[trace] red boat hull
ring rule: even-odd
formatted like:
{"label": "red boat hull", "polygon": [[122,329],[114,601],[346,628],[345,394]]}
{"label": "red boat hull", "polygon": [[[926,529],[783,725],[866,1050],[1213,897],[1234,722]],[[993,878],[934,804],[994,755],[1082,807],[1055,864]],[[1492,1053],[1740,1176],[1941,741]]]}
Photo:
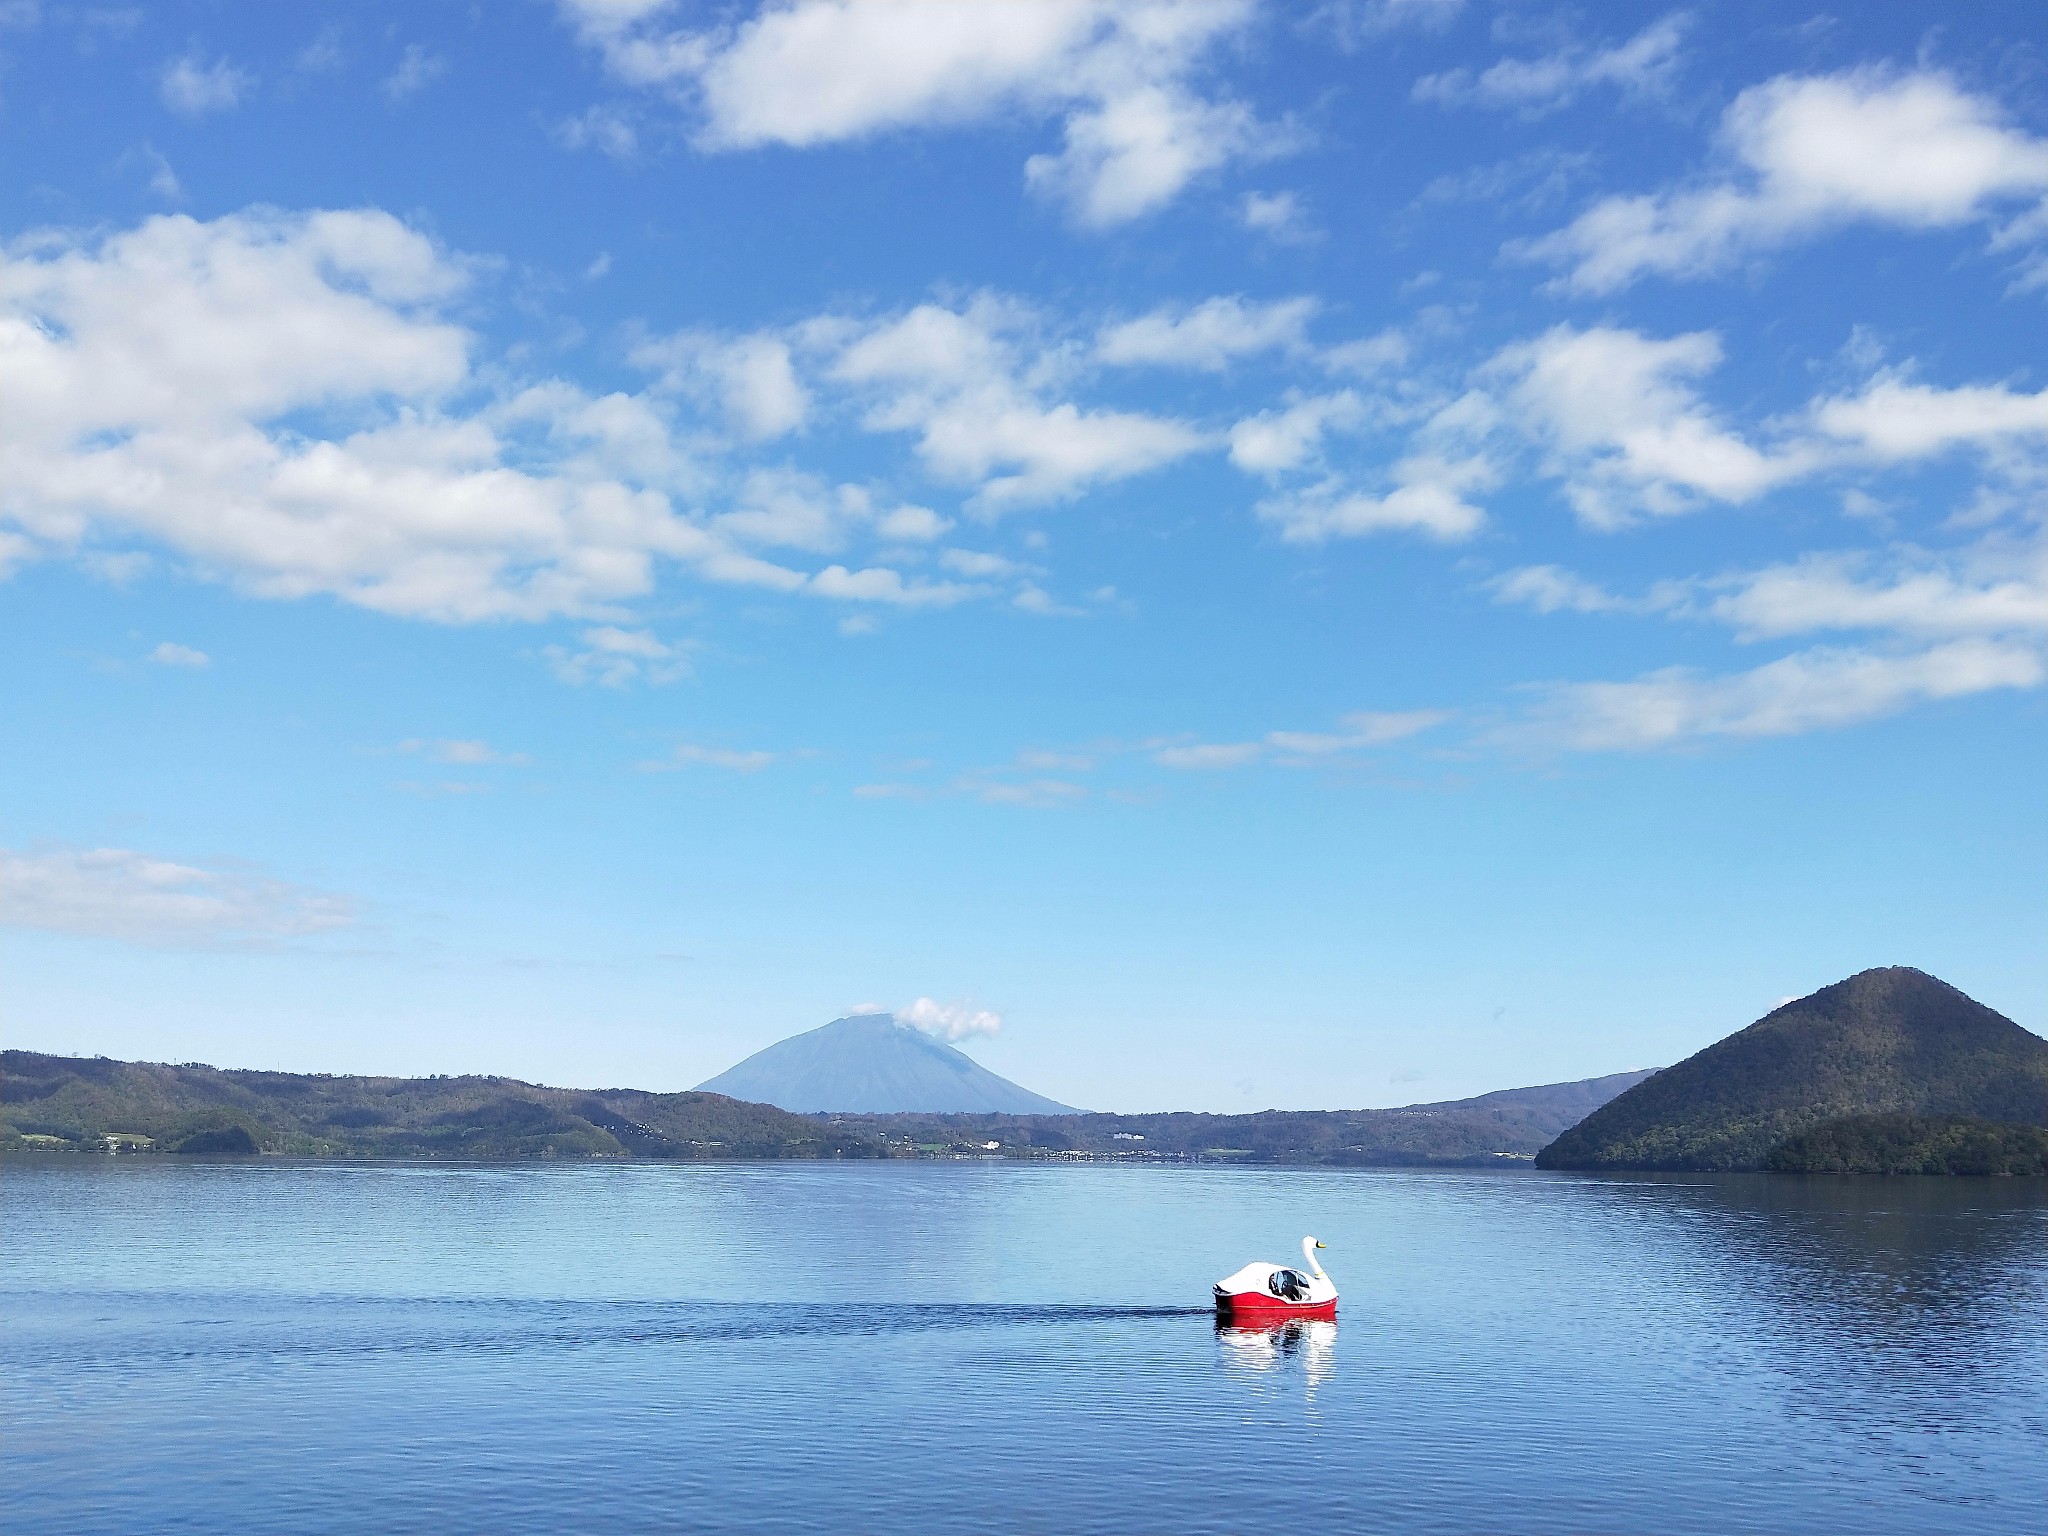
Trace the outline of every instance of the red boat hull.
{"label": "red boat hull", "polygon": [[1258,1326],[1300,1319],[1335,1319],[1337,1307],[1337,1297],[1316,1303],[1293,1303],[1260,1292],[1220,1293],[1215,1297],[1218,1316],[1236,1324]]}

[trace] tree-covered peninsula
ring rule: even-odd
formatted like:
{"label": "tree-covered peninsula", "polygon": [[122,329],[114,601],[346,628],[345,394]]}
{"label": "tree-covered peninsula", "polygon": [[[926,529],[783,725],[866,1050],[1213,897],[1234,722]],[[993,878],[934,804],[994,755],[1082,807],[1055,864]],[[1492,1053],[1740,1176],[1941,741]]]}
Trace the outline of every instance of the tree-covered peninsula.
{"label": "tree-covered peninsula", "polygon": [[1766,1156],[1764,1167],[1771,1172],[1966,1175],[2048,1175],[2048,1127],[1999,1123],[1974,1117],[1873,1114],[1841,1117],[1781,1141]]}
{"label": "tree-covered peninsula", "polygon": [[1904,966],[1870,970],[1791,1002],[1673,1067],[1661,1071],[1588,1115],[1538,1154],[1538,1167],[1566,1169],[2023,1172],[2029,1138],[2001,1135],[1995,1150],[1974,1125],[2048,1127],[2048,1042],[1933,976]]}

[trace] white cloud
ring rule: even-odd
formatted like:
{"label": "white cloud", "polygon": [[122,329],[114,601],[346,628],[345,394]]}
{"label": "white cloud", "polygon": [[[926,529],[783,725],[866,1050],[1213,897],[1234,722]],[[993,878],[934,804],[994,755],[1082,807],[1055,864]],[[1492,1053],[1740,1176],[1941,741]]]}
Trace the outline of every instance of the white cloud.
{"label": "white cloud", "polygon": [[1595,613],[1631,611],[1634,605],[1591,582],[1556,565],[1537,565],[1508,572],[1486,584],[1499,602],[1526,605],[1542,615],[1560,612]]}
{"label": "white cloud", "polygon": [[1308,243],[1319,237],[1312,220],[1299,195],[1291,191],[1268,193],[1252,191],[1244,194],[1240,204],[1240,218],[1246,228],[1281,243]]}
{"label": "white cloud", "polygon": [[15,926],[165,947],[219,948],[262,947],[350,927],[356,919],[346,898],[300,887],[240,869],[181,864],[128,849],[101,848],[88,850],[0,851],[0,922]]}
{"label": "white cloud", "polygon": [[1319,360],[1325,370],[1334,374],[1347,374],[1369,377],[1399,366],[1408,360],[1411,348],[1407,338],[1397,330],[1389,329],[1372,335],[1322,349]]}
{"label": "white cloud", "polygon": [[1514,108],[1529,116],[1559,109],[1594,87],[1610,84],[1632,98],[1654,98],[1666,93],[1679,60],[1679,49],[1691,18],[1676,12],[1653,23],[1628,41],[1601,50],[1575,45],[1535,60],[1505,59],[1477,74],[1463,67],[1417,79],[1412,93],[1415,99],[1443,104]]}
{"label": "white cloud", "polygon": [[1070,804],[1089,795],[1086,786],[1059,779],[1042,778],[1023,782],[972,782],[959,785],[984,803],[1034,808],[1050,808]]}
{"label": "white cloud", "polygon": [[708,766],[739,773],[753,773],[771,765],[777,760],[777,754],[761,750],[740,750],[711,747],[695,744],[678,744],[671,753],[671,763],[676,766]]}
{"label": "white cloud", "polygon": [[2021,258],[2008,290],[2009,295],[2048,287],[2048,198],[2031,211],[2011,218],[1993,233],[1988,247],[1995,252],[2020,251]]}
{"label": "white cloud", "polygon": [[803,590],[814,595],[843,600],[880,603],[908,607],[947,607],[983,595],[986,589],[968,584],[947,582],[925,583],[906,581],[898,571],[883,566],[851,570],[841,564],[826,567],[811,577]]}
{"label": "white cloud", "polygon": [[1014,307],[984,295],[959,311],[930,303],[856,333],[844,341],[829,370],[834,380],[872,398],[865,422],[871,430],[915,432],[919,457],[939,479],[978,485],[977,499],[990,508],[1061,499],[1097,483],[1131,477],[1182,457],[1203,445],[1203,436],[1182,422],[1133,412],[1084,411],[1071,403],[1046,404],[1025,337],[1032,322]]}
{"label": "white cloud", "polygon": [[994,1035],[1001,1029],[1003,1021],[1000,1014],[962,1002],[943,1003],[928,997],[920,997],[907,1007],[897,1010],[895,1016],[897,1020],[943,1040],[955,1041],[974,1035]]}
{"label": "white cloud", "polygon": [[1041,77],[1087,48],[1098,32],[1103,7],[1086,3],[985,4],[967,8],[906,3],[901,0],[792,0],[762,6],[751,18],[723,33],[663,30],[677,8],[668,4],[616,4],[603,0],[568,0],[565,6],[587,41],[599,46],[613,72],[633,85],[689,84],[701,95],[704,142],[717,148],[807,147],[904,127],[972,121],[1039,89]]}
{"label": "white cloud", "polygon": [[468,766],[502,765],[507,766],[526,766],[532,761],[526,753],[502,752],[477,739],[445,739],[435,740],[415,738],[400,742],[397,750],[403,753],[423,755],[432,761],[445,764]]}
{"label": "white cloud", "polygon": [[1440,709],[1394,712],[1355,712],[1341,717],[1339,731],[1318,733],[1287,731],[1268,732],[1264,744],[1282,759],[1323,759],[1391,744],[1428,731],[1452,718],[1449,713]]}
{"label": "white cloud", "polygon": [[1656,614],[1722,623],[1743,643],[1827,631],[1878,631],[1908,642],[1972,635],[2018,638],[2048,632],[2048,569],[2040,546],[2015,546],[2001,539],[1988,539],[1944,557],[1905,547],[1883,556],[1871,551],[1813,552],[1786,563],[1696,579],[1659,581],[1641,598],[1623,597],[1556,565],[1541,565],[1510,571],[1486,584],[1498,602],[1523,604],[1544,615],[1558,612]]}
{"label": "white cloud", "polygon": [[[746,471],[703,461],[708,437],[688,438],[667,393],[590,395],[556,379],[519,388],[472,362],[473,337],[446,317],[474,268],[382,211],[253,212],[203,222],[172,215],[99,240],[48,232],[15,242],[0,277],[0,546],[12,561],[70,553],[110,569],[143,544],[175,551],[193,571],[273,599],[325,594],[386,613],[453,623],[566,616],[614,622],[674,564],[712,582],[909,605],[939,605],[981,592],[834,565],[812,575],[748,553],[747,543],[838,553],[862,529],[899,541],[937,538],[947,522],[924,507],[881,508],[859,487],[830,487],[792,471]],[[1048,406],[1000,369],[986,379],[895,390],[890,408],[923,423],[935,463],[961,471],[1014,469],[989,496],[1060,495],[1183,452],[1195,436],[1177,424]],[[792,425],[804,403],[782,342],[758,337],[708,349],[729,409],[756,433]],[[545,653],[564,677],[612,681],[677,676],[677,660],[607,640]],[[993,421],[973,420],[974,401],[1001,407]]]}
{"label": "white cloud", "polygon": [[717,402],[735,431],[751,441],[764,441],[796,431],[807,422],[811,398],[798,380],[787,341],[766,332],[726,339],[699,332],[686,332],[638,345],[630,355],[637,366],[660,371],[662,387]]}
{"label": "white cloud", "polygon": [[1264,762],[1290,767],[1313,766],[1401,741],[1432,729],[1453,717],[1442,709],[1399,712],[1353,712],[1340,718],[1340,730],[1323,732],[1269,731],[1261,740],[1231,743],[1158,745],[1152,752],[1154,762],[1172,769],[1208,771],[1236,768]]}
{"label": "white cloud", "polygon": [[1325,433],[1357,427],[1367,418],[1365,403],[1349,390],[1297,400],[1282,410],[1264,412],[1235,423],[1229,433],[1231,462],[1250,473],[1269,474],[1295,469],[1314,456]]}
{"label": "white cloud", "polygon": [[[1622,328],[1562,326],[1503,348],[1470,374],[1463,394],[1422,394],[1409,382],[1302,397],[1234,423],[1228,434],[1232,463],[1279,484],[1257,509],[1288,541],[1304,543],[1404,528],[1451,541],[1472,536],[1485,521],[1478,499],[1534,451],[1537,472],[1556,480],[1582,523],[1606,531],[1711,505],[1745,505],[1774,490],[1818,475],[1864,473],[1966,447],[1981,453],[1989,469],[1979,521],[2017,514],[2048,478],[2048,395],[1983,384],[1949,389],[1912,381],[1903,369],[1880,374],[1859,391],[1819,398],[1745,432],[1729,424],[1703,398],[1698,385],[1723,361],[1720,337],[1706,331],[1661,338]],[[1364,472],[1338,454],[1335,439],[1387,431],[1407,423],[1407,440],[1391,466]],[[1511,600],[1584,607],[1586,593],[1564,600],[1535,574],[1507,595]],[[1405,343],[1393,334],[1372,340],[1395,355]]]}
{"label": "white cloud", "polygon": [[[1469,538],[1483,526],[1486,514],[1472,498],[1497,486],[1504,468],[1487,444],[1498,425],[1498,407],[1482,389],[1448,398],[1407,398],[1405,389],[1369,398],[1348,390],[1296,400],[1285,409],[1241,420],[1230,433],[1232,462],[1239,468],[1278,481],[1304,468],[1316,478],[1282,486],[1257,503],[1257,516],[1276,527],[1286,542],[1310,543],[1396,531],[1416,532],[1447,543]],[[1399,457],[1365,477],[1351,469],[1325,463],[1324,440],[1328,435],[1409,423],[1408,442]],[[1363,366],[1363,359],[1345,358],[1345,365]]]}
{"label": "white cloud", "polygon": [[952,521],[921,505],[904,504],[878,515],[875,520],[875,530],[882,538],[913,543],[928,543],[941,537],[954,526]]}
{"label": "white cloud", "polygon": [[504,437],[507,455],[515,453],[553,478],[586,485],[607,482],[695,499],[708,496],[718,477],[715,469],[700,459],[701,437],[685,442],[672,402],[658,396],[615,393],[594,397],[561,380],[550,380],[494,400],[476,415],[477,424]]}
{"label": "white cloud", "polygon": [[1286,140],[1261,124],[1241,102],[1206,102],[1173,83],[1112,86],[1097,106],[1071,115],[1065,124],[1065,147],[1059,155],[1032,155],[1025,167],[1028,186],[1068,204],[1077,222],[1096,229],[1123,223],[1163,208],[1191,181],[1234,160],[1279,152]]}
{"label": "white cloud", "polygon": [[1285,542],[1320,543],[1330,539],[1393,531],[1416,532],[1447,543],[1470,538],[1485,522],[1485,512],[1466,499],[1471,493],[1492,488],[1499,481],[1499,468],[1483,456],[1453,458],[1418,453],[1397,461],[1389,471],[1395,486],[1381,495],[1360,490],[1335,477],[1308,488],[1280,493],[1262,500],[1256,510],[1261,519],[1277,525]]}
{"label": "white cloud", "polygon": [[1531,341],[1506,347],[1475,375],[1507,425],[1543,450],[1542,470],[1562,481],[1566,498],[1588,526],[1613,530],[1645,517],[1683,514],[1711,501],[1739,506],[1779,487],[1820,474],[1881,468],[1967,446],[1982,451],[1998,478],[2017,485],[2039,481],[2048,444],[2048,390],[2033,395],[1993,386],[1939,387],[1912,382],[1897,371],[1878,376],[1860,392],[1821,398],[1764,425],[1768,436],[1760,446],[1729,426],[1702,400],[1694,384],[1720,365],[1720,338],[1706,331],[1659,339],[1625,329],[1558,327]]}
{"label": "white cloud", "polygon": [[999,579],[1024,573],[1028,569],[1007,558],[989,553],[950,548],[941,554],[940,563],[948,569],[968,578],[979,580]]}
{"label": "white cloud", "polygon": [[158,644],[149,654],[148,660],[157,665],[193,669],[203,669],[211,664],[211,657],[203,651],[174,642],[165,641]]}
{"label": "white cloud", "polygon": [[584,632],[580,649],[550,644],[540,653],[558,678],[577,687],[592,682],[615,688],[642,681],[652,684],[670,683],[688,674],[690,669],[685,650],[646,631],[627,630],[612,626],[598,626]]}
{"label": "white cloud", "polygon": [[631,119],[616,107],[600,104],[558,121],[552,131],[557,141],[569,149],[595,148],[617,160],[630,159],[638,150],[638,133]]}
{"label": "white cloud", "polygon": [[1554,566],[1515,571],[1491,584],[1499,600],[1527,602],[1539,611],[1658,613],[1726,625],[1742,643],[1827,632],[1863,632],[1873,637],[1861,645],[1812,647],[1744,672],[1715,676],[1673,667],[1629,681],[1554,685],[1524,718],[1497,734],[1514,744],[1587,750],[1642,750],[1707,738],[1791,735],[1878,719],[1923,702],[1996,690],[2037,688],[2048,676],[2048,573],[2041,548],[1992,536],[1944,557],[1905,547],[1882,557],[1873,552],[1817,553],[1760,569],[1686,581],[1659,582],[1643,599],[1623,599]]}
{"label": "white cloud", "polygon": [[1258,761],[1264,748],[1257,742],[1236,743],[1193,744],[1162,747],[1153,753],[1154,760],[1163,766],[1180,770],[1208,770],[1234,768]]}
{"label": "white cloud", "polygon": [[[930,543],[954,525],[928,508],[907,503],[880,511],[870,490],[853,484],[830,485],[816,476],[787,466],[748,470],[731,496],[735,510],[711,517],[710,526],[718,533],[740,543],[828,553],[840,551],[864,531],[902,544]],[[802,587],[802,578],[795,572],[762,582],[794,591]]]}
{"label": "white cloud", "polygon": [[1868,69],[1827,76],[1784,76],[1742,92],[1723,116],[1719,141],[1735,170],[1688,188],[1648,195],[1611,197],[1595,205],[1566,229],[1522,247],[1524,254],[1568,265],[1567,286],[1589,293],[1608,293],[1650,273],[1689,278],[1721,271],[1750,256],[1860,220],[1914,229],[1953,227],[1987,218],[2001,205],[2048,194],[2048,142],[2006,125],[1997,102],[1970,94],[1945,75],[1927,71],[1903,74]]}
{"label": "white cloud", "polygon": [[182,202],[185,196],[184,188],[168,160],[153,145],[143,144],[133,157],[149,169],[148,187],[152,194],[171,204]]}
{"label": "white cloud", "polygon": [[1776,441],[1760,449],[1722,425],[1689,384],[1720,360],[1717,339],[1702,333],[1659,341],[1630,332],[1559,330],[1505,351],[1480,376],[1501,390],[1502,419],[1544,447],[1546,472],[1557,474],[1586,522],[1611,529],[1641,512],[1677,512],[1704,501],[1742,502],[1797,478],[1828,473],[1864,474],[1966,447],[1984,455],[1991,477],[1979,483],[1979,510],[1949,519],[1949,527],[1991,526],[1973,545],[1942,554],[1902,544],[1887,551],[1816,552],[1760,568],[1656,583],[1639,596],[1620,595],[1553,564],[1513,570],[1487,584],[1497,600],[1552,612],[1656,615],[1725,625],[1741,644],[1832,633],[1864,635],[1859,643],[1811,646],[1749,670],[1718,675],[1674,667],[1626,681],[1560,684],[1541,691],[1540,703],[1496,734],[1502,741],[1548,748],[1639,751],[1711,738],[1791,735],[1874,720],[1932,700],[2040,686],[2048,677],[2048,569],[2038,535],[2038,492],[2048,457],[2048,396],[1994,386],[1939,387],[1915,382],[1904,368],[1880,374],[1861,390],[1821,398],[1766,425]]}
{"label": "white cloud", "polygon": [[16,242],[6,276],[6,343],[16,368],[34,371],[39,388],[11,402],[34,426],[105,431],[136,430],[167,422],[269,415],[349,396],[386,393],[415,398],[456,387],[464,378],[469,337],[433,313],[433,305],[464,287],[468,272],[389,215],[371,212],[331,212],[302,216],[247,214],[204,223],[181,216],[159,216],[94,248],[55,234]]}
{"label": "white cloud", "polygon": [[1890,376],[1879,378],[1859,396],[1830,398],[1816,403],[1811,412],[1813,424],[1823,434],[1853,445],[1883,463],[1929,456],[1958,445],[1991,446],[2031,438],[2048,447],[2048,389],[2031,395],[1994,387],[1935,388]]}
{"label": "white cloud", "polygon": [[1622,527],[1640,514],[1670,515],[1694,509],[1703,498],[1734,504],[1746,501],[1813,468],[1814,455],[1794,448],[1776,455],[1765,454],[1723,427],[1687,383],[1718,366],[1722,354],[1718,338],[1702,331],[1658,341],[1629,330],[1559,326],[1532,342],[1504,348],[1485,372],[1508,381],[1503,401],[1520,427],[1548,448],[1547,469],[1564,480],[1567,498],[1583,520],[1596,527]]}
{"label": "white cloud", "polygon": [[1324,0],[1312,14],[1312,19],[1330,28],[1345,48],[1356,48],[1396,30],[1436,31],[1446,27],[1462,12],[1465,0]]}
{"label": "white cloud", "polygon": [[294,56],[294,67],[308,73],[325,74],[339,70],[347,60],[343,29],[337,24],[330,23],[323,26],[316,36]]}
{"label": "white cloud", "polygon": [[1875,558],[1868,554],[1810,554],[1794,562],[1702,583],[1709,593],[1704,611],[1748,640],[1832,630],[1877,630],[1915,638],[2048,635],[2048,578],[2039,549],[2016,555],[1987,544],[1947,562],[1914,553],[1872,573]]}
{"label": "white cloud", "polygon": [[1595,157],[1586,152],[1568,152],[1551,145],[1528,150],[1505,159],[1440,176],[1427,183],[1415,201],[1418,209],[1437,204],[1481,204],[1499,213],[1545,214],[1564,201],[1575,185],[1588,178],[1594,169]]}
{"label": "white cloud", "polygon": [[[17,243],[4,275],[0,514],[38,545],[59,549],[123,536],[160,542],[266,596],[331,592],[370,608],[452,620],[572,611],[646,591],[653,551],[700,552],[707,536],[672,517],[658,497],[616,483],[528,473],[505,465],[505,444],[485,419],[442,416],[438,403],[470,382],[467,333],[440,317],[439,304],[463,288],[468,270],[390,216],[374,212],[233,215],[209,223],[164,216],[96,244],[48,234]],[[327,440],[308,433],[306,418],[343,405],[349,432]],[[294,414],[291,430],[269,425]]]}
{"label": "white cloud", "polygon": [[1095,762],[1093,757],[1077,753],[1048,751],[1041,749],[1026,749],[1018,753],[1017,762],[1020,767],[1037,771],[1086,772],[1094,770]]}
{"label": "white cloud", "polygon": [[867,512],[864,495],[836,493],[815,476],[787,468],[749,471],[736,497],[737,510],[716,516],[712,526],[738,542],[830,553],[845,547],[852,519]]}
{"label": "white cloud", "polygon": [[1220,372],[1238,358],[1268,351],[1298,351],[1305,345],[1303,329],[1319,306],[1315,298],[1301,297],[1264,303],[1249,302],[1240,297],[1213,297],[1191,308],[1163,307],[1136,319],[1105,327],[1096,338],[1096,357],[1110,365],[1174,367]]}
{"label": "white cloud", "polygon": [[613,74],[631,86],[666,89],[688,99],[702,118],[697,143],[707,151],[826,145],[895,130],[960,126],[1019,111],[1061,118],[1065,145],[1059,154],[1033,156],[1025,169],[1030,184],[1068,203],[1079,223],[1100,226],[1138,217],[1170,202],[1192,179],[1235,158],[1270,151],[1275,139],[1240,102],[1203,98],[1190,83],[1213,44],[1249,23],[1252,0],[979,0],[974,5],[934,5],[922,0],[780,0],[734,27],[694,32],[673,25],[674,6],[662,0],[563,0],[563,9],[586,43],[600,50]]}
{"label": "white cloud", "polygon": [[381,85],[384,93],[391,101],[400,101],[413,96],[446,71],[446,60],[420,44],[414,43],[406,46],[397,65]]}
{"label": "white cloud", "polygon": [[1631,681],[1569,684],[1552,687],[1527,720],[1502,732],[1505,740],[1523,745],[1590,751],[1645,750],[1716,737],[1771,737],[1837,728],[1894,714],[1912,705],[1995,690],[2039,687],[2046,671],[2039,650],[2026,644],[1968,637],[1918,650],[1815,647],[1743,672],[1715,677],[1673,667]]}
{"label": "white cloud", "polygon": [[195,116],[234,108],[255,82],[253,77],[223,58],[207,64],[196,51],[166,63],[159,76],[159,97],[166,107],[183,115]]}

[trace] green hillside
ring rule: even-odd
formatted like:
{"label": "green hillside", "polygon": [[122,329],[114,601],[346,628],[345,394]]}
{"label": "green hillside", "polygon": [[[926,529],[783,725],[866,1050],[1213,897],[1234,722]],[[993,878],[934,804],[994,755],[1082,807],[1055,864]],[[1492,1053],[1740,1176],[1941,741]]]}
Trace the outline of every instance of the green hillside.
{"label": "green hillside", "polygon": [[1547,1169],[1762,1169],[1779,1143],[1845,1117],[1881,1115],[1957,1117],[2019,1125],[2048,1126],[2048,1042],[1934,977],[1909,967],[1869,970],[1774,1010],[1758,1022],[1636,1085],[1565,1132],[1539,1154],[1536,1165]]}
{"label": "green hillside", "polygon": [[1768,1152],[1764,1166],[1772,1172],[1995,1175],[2048,1175],[2048,1128],[2000,1123],[1975,1118],[1884,1114],[1842,1117],[1785,1139]]}
{"label": "green hillside", "polygon": [[0,1150],[106,1150],[110,1138],[137,1152],[417,1158],[619,1157],[702,1158],[993,1156],[1005,1158],[1125,1157],[1295,1163],[1484,1164],[1527,1159],[1558,1132],[1646,1075],[1640,1072],[1388,1110],[1269,1112],[1251,1115],[798,1115],[712,1093],[564,1090],[495,1077],[373,1078],[230,1070],[0,1051]]}
{"label": "green hillside", "polygon": [[398,1157],[821,1157],[878,1155],[874,1143],[797,1115],[715,1094],[556,1089],[497,1077],[379,1078],[241,1071],[0,1051],[0,1146],[103,1146],[108,1135],[145,1139],[149,1150],[218,1154],[263,1151],[315,1156]]}
{"label": "green hillside", "polygon": [[1476,1098],[1374,1110],[1277,1111],[1232,1115],[1183,1112],[1124,1115],[883,1114],[823,1116],[839,1127],[875,1136],[894,1146],[975,1152],[995,1140],[1002,1155],[1213,1159],[1230,1161],[1372,1165],[1491,1165],[1528,1158],[1566,1127],[1650,1074],[1638,1071],[1576,1082],[1493,1092]]}

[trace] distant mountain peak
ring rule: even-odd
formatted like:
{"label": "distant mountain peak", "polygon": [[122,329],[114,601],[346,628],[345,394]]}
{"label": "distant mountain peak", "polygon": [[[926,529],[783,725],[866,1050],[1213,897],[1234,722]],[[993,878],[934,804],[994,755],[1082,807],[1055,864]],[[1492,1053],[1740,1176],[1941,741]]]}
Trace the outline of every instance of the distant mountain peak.
{"label": "distant mountain peak", "polygon": [[698,1086],[700,1090],[802,1113],[973,1113],[1068,1114],[1076,1111],[1026,1089],[990,1071],[963,1053],[889,1013],[853,1014],[769,1046]]}

